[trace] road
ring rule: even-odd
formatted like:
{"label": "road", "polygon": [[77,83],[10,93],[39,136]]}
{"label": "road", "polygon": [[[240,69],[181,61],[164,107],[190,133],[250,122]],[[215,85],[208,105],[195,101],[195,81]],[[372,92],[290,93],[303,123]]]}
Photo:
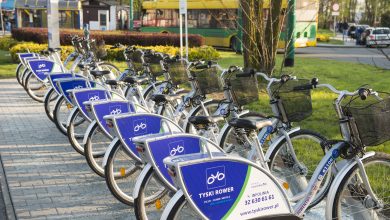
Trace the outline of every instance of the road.
{"label": "road", "polygon": [[[386,59],[384,55],[376,48],[366,48],[362,47],[352,48],[338,48],[316,47],[311,47],[307,48],[296,48],[296,57],[304,57],[321,58],[325,59],[334,60],[348,61],[376,66],[380,68],[386,69],[390,70],[390,61]],[[390,48],[383,48],[384,52],[390,56]]]}

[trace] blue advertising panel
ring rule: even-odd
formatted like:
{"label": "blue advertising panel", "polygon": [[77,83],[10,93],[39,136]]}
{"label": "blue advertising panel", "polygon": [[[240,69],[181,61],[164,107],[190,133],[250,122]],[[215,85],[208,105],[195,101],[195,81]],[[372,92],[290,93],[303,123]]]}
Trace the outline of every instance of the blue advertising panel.
{"label": "blue advertising panel", "polygon": [[55,62],[48,60],[38,60],[34,59],[36,60],[29,60],[27,61],[29,64],[31,70],[36,77],[42,81],[42,80],[46,79],[48,73],[51,73],[54,67]]}
{"label": "blue advertising panel", "polygon": [[126,146],[135,157],[139,160],[140,158],[135,146],[132,140],[134,137],[141,136],[149,134],[153,134],[160,133],[161,125],[161,117],[158,115],[153,115],[149,114],[147,115],[141,114],[142,115],[137,114],[138,115],[130,115],[126,117],[115,118],[117,129],[118,134],[120,137],[122,144]]}
{"label": "blue advertising panel", "polygon": [[200,137],[182,136],[177,136],[179,137],[174,137],[148,142],[148,147],[153,160],[156,165],[155,169],[159,169],[156,171],[161,173],[164,178],[173,185],[174,184],[171,178],[168,173],[166,166],[163,162],[164,159],[169,156],[175,156],[195,153],[199,153],[201,151],[200,142]]}
{"label": "blue advertising panel", "polygon": [[74,98],[77,105],[82,112],[84,116],[89,118],[88,115],[88,113],[83,103],[86,101],[93,101],[106,100],[107,98],[107,92],[106,90],[98,89],[89,89],[87,90],[79,91],[75,91],[74,94]]}
{"label": "blue advertising panel", "polygon": [[36,54],[34,53],[19,53],[18,55],[20,62],[24,65],[26,64],[25,61],[26,58],[35,58],[36,56]]}
{"label": "blue advertising panel", "polygon": [[281,214],[289,214],[291,211],[288,201],[281,189],[274,179],[270,178],[269,174],[246,163],[230,160],[214,160],[181,166],[180,170],[184,185],[184,189],[191,199],[191,203],[205,216],[210,219],[246,219]]}
{"label": "blue advertising panel", "polygon": [[90,87],[88,82],[87,79],[81,78],[72,78],[74,79],[58,80],[56,81],[59,87],[60,87],[61,93],[69,104],[72,104],[71,99],[70,99],[68,90],[77,89],[88,88]]}
{"label": "blue advertising panel", "polygon": [[57,79],[70,78],[72,77],[72,73],[60,73],[58,74],[50,74],[48,78],[51,84],[57,93],[57,94],[61,94],[61,92],[57,84],[57,83],[53,82]]}
{"label": "blue advertising panel", "polygon": [[108,129],[105,119],[104,121],[104,116],[110,115],[114,115],[126,113],[131,113],[135,112],[135,108],[132,104],[128,102],[118,101],[108,101],[110,102],[96,103],[92,104],[92,109],[94,113],[95,119],[100,126],[107,133],[105,134],[109,134],[109,127]]}

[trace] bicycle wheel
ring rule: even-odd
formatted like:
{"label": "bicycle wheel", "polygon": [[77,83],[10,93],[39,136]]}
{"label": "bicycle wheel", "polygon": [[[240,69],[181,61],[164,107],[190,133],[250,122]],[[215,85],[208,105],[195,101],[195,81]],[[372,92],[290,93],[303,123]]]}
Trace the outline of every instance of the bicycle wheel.
{"label": "bicycle wheel", "polygon": [[22,85],[21,80],[21,76],[24,71],[24,69],[25,69],[23,64],[21,63],[19,63],[15,71],[16,77],[17,80],[20,85]]}
{"label": "bicycle wheel", "polygon": [[389,188],[390,176],[390,155],[383,153],[374,153],[376,154],[363,160],[364,167],[371,187],[375,195],[382,204],[379,205],[374,203],[369,195],[361,178],[360,169],[357,164],[349,170],[340,183],[336,192],[336,193],[332,208],[332,219],[341,219],[339,220],[350,219],[368,220],[375,219],[390,219],[390,192]]}
{"label": "bicycle wheel", "polygon": [[80,111],[79,108],[75,108],[72,112],[67,125],[67,134],[69,141],[71,145],[76,151],[82,155],[86,155],[84,153],[84,146],[82,142],[84,137],[84,135],[90,123],[89,121],[85,119],[83,115]]}
{"label": "bicycle wheel", "polygon": [[84,153],[87,162],[91,169],[97,174],[102,177],[104,177],[104,168],[102,164],[103,162],[103,158],[107,149],[112,141],[112,139],[105,134],[96,121],[93,121],[89,126],[86,132],[86,141],[84,147]]}
{"label": "bicycle wheel", "polygon": [[109,189],[116,199],[117,198],[121,203],[132,206],[134,203],[133,194],[133,190],[135,185],[136,179],[139,175],[142,169],[142,167],[133,160],[128,153],[118,138],[114,138],[114,139],[111,143],[112,147],[109,153],[105,167],[105,177],[106,183]]}
{"label": "bicycle wheel", "polygon": [[[249,145],[243,137],[239,135],[237,135],[233,127],[232,126],[228,126],[221,136],[219,146],[224,149],[229,153],[238,155],[242,157],[247,158],[248,156],[248,150],[250,147]],[[240,116],[240,118],[252,119],[255,120],[263,120],[267,117],[264,114],[255,112],[249,112]]]}
{"label": "bicycle wheel", "polygon": [[[206,115],[205,108],[206,110],[208,115],[214,115],[218,109],[220,102],[221,101],[215,100],[211,100],[204,103],[205,109],[202,108],[202,106],[197,106],[194,112],[190,115],[187,117],[196,116],[202,116]],[[190,133],[195,134],[197,133],[197,131],[194,126],[190,123],[187,123],[185,129],[186,133]],[[222,122],[218,123],[218,127],[214,130],[215,136],[218,136],[219,132],[219,130],[225,123],[225,121],[220,121]]]}
{"label": "bicycle wheel", "polygon": [[113,64],[105,62],[101,63],[100,63],[98,67],[102,70],[108,70],[112,73],[106,76],[108,76],[108,79],[114,79],[118,78],[121,74],[121,73],[118,67],[117,67]]}
{"label": "bicycle wheel", "polygon": [[55,107],[55,101],[58,97],[58,95],[53,88],[50,88],[46,94],[44,98],[44,106],[45,112],[48,118],[53,122],[54,122],[54,115],[53,110]]}
{"label": "bicycle wheel", "polygon": [[31,71],[27,68],[25,68],[25,69],[22,73],[20,77],[21,81],[21,83],[24,89],[25,89],[26,81],[26,79],[29,73],[31,73]]}
{"label": "bicycle wheel", "polygon": [[134,199],[134,206],[135,214],[136,218],[144,220],[149,219],[158,219],[167,204],[171,198],[169,191],[164,184],[159,181],[158,177],[155,173],[153,167],[146,165],[137,181],[136,185],[140,186],[137,191],[134,191],[134,195],[136,195]]}
{"label": "bicycle wheel", "polygon": [[[314,172],[322,158],[325,152],[321,147],[320,143],[326,139],[323,136],[315,132],[307,130],[299,130],[290,135],[294,151],[299,162],[306,170],[300,169],[297,163],[293,158],[291,152],[288,147],[286,139],[283,139],[274,149],[269,158],[269,165],[271,173],[276,177],[286,190],[286,192],[290,198],[306,190],[309,182]],[[324,198],[328,191],[333,178],[331,172],[328,172],[324,178],[319,190],[309,207],[310,208],[316,205]]]}
{"label": "bicycle wheel", "polygon": [[42,82],[31,72],[30,72],[26,78],[26,80],[25,89],[27,93],[33,100],[43,103],[45,95],[50,87],[48,87]]}
{"label": "bicycle wheel", "polygon": [[54,112],[53,116],[54,122],[56,126],[62,134],[67,135],[67,129],[66,124],[69,115],[72,109],[72,107],[71,106],[67,104],[67,102],[63,96],[61,96],[57,99],[53,113]]}
{"label": "bicycle wheel", "polygon": [[188,219],[194,220],[192,219],[200,220],[202,219],[193,209],[187,202],[187,201],[184,195],[181,191],[178,191],[173,198],[169,203],[166,210],[164,210],[164,214],[163,215],[162,220],[168,220],[172,219],[177,220],[190,220]]}

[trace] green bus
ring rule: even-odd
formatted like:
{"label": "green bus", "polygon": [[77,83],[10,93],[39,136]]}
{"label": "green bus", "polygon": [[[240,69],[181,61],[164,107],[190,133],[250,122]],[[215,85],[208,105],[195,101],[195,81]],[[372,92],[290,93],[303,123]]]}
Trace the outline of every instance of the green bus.
{"label": "green bus", "polygon": [[[188,14],[188,30],[189,34],[199,34],[205,38],[205,44],[211,46],[236,48],[236,43],[238,42],[237,33],[237,24],[239,0],[187,0]],[[141,31],[146,32],[175,33],[179,33],[179,0],[154,0],[150,1],[144,0],[142,6],[142,12]],[[316,35],[318,15],[318,0],[297,0],[297,21],[295,33],[296,37],[295,47],[316,46]],[[285,25],[283,25],[281,36],[278,47],[283,49],[285,45]],[[266,1],[264,4],[264,10],[269,10],[269,5]],[[283,8],[287,8],[287,2],[285,0]]]}

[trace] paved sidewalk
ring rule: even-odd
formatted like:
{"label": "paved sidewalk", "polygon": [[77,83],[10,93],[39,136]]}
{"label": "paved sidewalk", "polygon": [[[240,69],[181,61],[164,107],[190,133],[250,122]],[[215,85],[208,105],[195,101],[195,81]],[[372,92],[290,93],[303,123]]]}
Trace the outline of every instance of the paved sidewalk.
{"label": "paved sidewalk", "polygon": [[14,79],[0,80],[0,151],[13,205],[18,219],[134,219],[133,210],[117,201],[109,191],[104,180],[91,171],[84,158],[73,150],[66,137],[59,132],[55,126],[47,117],[44,112],[43,104],[33,101],[17,83]]}

